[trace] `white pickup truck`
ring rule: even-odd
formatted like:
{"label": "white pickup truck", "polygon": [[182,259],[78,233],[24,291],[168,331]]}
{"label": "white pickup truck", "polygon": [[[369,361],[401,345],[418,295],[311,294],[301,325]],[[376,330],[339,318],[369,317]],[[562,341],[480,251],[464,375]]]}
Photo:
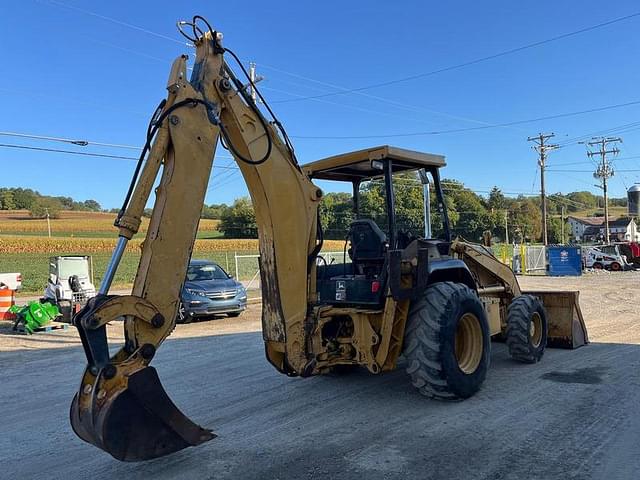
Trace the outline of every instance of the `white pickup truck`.
{"label": "white pickup truck", "polygon": [[7,288],[11,290],[20,290],[22,286],[22,277],[21,273],[0,273],[0,288]]}

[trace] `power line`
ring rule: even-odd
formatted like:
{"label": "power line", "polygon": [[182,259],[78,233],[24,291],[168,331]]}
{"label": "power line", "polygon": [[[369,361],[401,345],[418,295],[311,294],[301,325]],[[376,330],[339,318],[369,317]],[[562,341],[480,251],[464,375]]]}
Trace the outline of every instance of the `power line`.
{"label": "power line", "polygon": [[[28,133],[16,132],[0,131],[0,136],[6,136],[20,138],[26,138],[39,140],[74,144],[78,146],[87,146],[91,145],[114,148],[130,149],[140,151],[140,147],[130,145],[107,143],[86,140],[74,139],[59,137],[47,136]],[[216,155],[216,158],[232,158],[234,157],[223,155]],[[126,157],[126,159],[134,157]]]}
{"label": "power line", "polygon": [[[454,119],[474,123],[486,125],[491,125],[487,122],[452,114],[423,107],[418,105],[408,104],[376,95],[360,92],[351,92],[360,96],[381,102],[414,112],[419,113],[426,112],[444,116]],[[269,69],[307,81],[315,83],[332,88],[342,89],[345,90],[345,87],[321,81],[308,77],[280,69],[272,66],[261,64],[262,67]],[[296,95],[286,92],[301,99],[306,97],[303,95]],[[346,106],[342,102],[337,105]],[[271,103],[282,103],[275,101]],[[289,82],[284,83],[293,83]]]}
{"label": "power line", "polygon": [[68,143],[80,146],[85,146],[92,145],[116,148],[131,149],[140,151],[142,147],[128,145],[105,143],[76,139],[72,139],[24,133],[16,132],[0,131],[0,136],[4,136],[42,140],[66,143]]}
{"label": "power line", "polygon": [[[547,171],[556,172],[565,172],[570,173],[568,172],[581,173],[590,173],[594,170],[572,170],[566,169],[568,170],[560,169],[547,169]],[[616,173],[621,172],[628,172],[626,173],[635,172],[640,172],[640,169],[616,169],[615,171]]]}
{"label": "power line", "polygon": [[559,142],[559,147],[564,147],[569,145],[580,144],[581,141],[591,138],[596,135],[610,134],[617,133],[625,133],[628,131],[637,130],[634,127],[640,126],[640,122],[636,121],[604,129],[570,138]]}
{"label": "power line", "polygon": [[102,15],[74,6],[70,5],[54,0],[49,0],[50,4],[80,12],[84,14],[98,18],[126,27],[160,38],[185,46],[185,42],[176,39],[147,29],[139,26]]}
{"label": "power line", "polygon": [[[90,152],[82,152],[58,149],[38,147],[10,144],[6,144],[0,143],[0,148],[10,148],[28,150],[40,151],[56,153],[60,153],[74,155],[114,159],[133,160],[137,162],[138,158],[134,157],[105,154]],[[215,166],[215,168],[238,170],[238,167],[224,166]]]}
{"label": "power line", "polygon": [[5,148],[11,148],[29,150],[41,151],[85,156],[96,157],[109,158],[114,159],[137,160],[137,158],[124,156],[104,154],[72,151],[66,150],[47,148],[27,146],[22,145],[8,144],[0,144],[0,147]]}
{"label": "power line", "polygon": [[483,57],[454,65],[423,73],[360,87],[342,90],[342,91],[317,95],[299,99],[286,100],[272,103],[286,103],[315,98],[320,98],[357,92],[391,85],[418,79],[462,68],[490,60],[509,55],[525,50],[591,31],[600,28],[640,16],[640,11],[626,16],[621,17],[608,21],[546,39],[541,41],[535,42]]}
{"label": "power line", "polygon": [[[446,71],[455,69],[507,55],[555,41],[590,31],[640,16],[640,12],[635,13],[554,37],[522,46],[492,55],[442,69],[384,83],[390,84],[436,74]],[[352,89],[345,89],[339,86],[316,80],[269,66],[263,65],[267,68],[310,81],[340,89],[343,91],[307,97],[311,98],[348,93],[356,93],[399,106],[429,111],[467,121],[485,123],[480,121],[463,117],[455,116],[446,113],[429,110],[414,105],[410,105],[373,95],[361,93],[364,90],[382,85],[374,85]],[[182,42],[173,38],[130,23],[125,22],[57,1],[51,0],[52,4],[105,20],[123,26],[182,45]],[[507,123],[509,124],[488,125],[487,128],[510,127],[518,123]],[[293,101],[303,101],[305,97],[296,99],[271,102],[275,103],[283,103]]]}
{"label": "power line", "polygon": [[459,133],[500,127],[532,123],[545,120],[549,120],[599,112],[614,109],[640,104],[640,100],[628,102],[615,104],[578,111],[562,113],[529,119],[508,122],[497,124],[437,131],[430,131],[371,135],[351,136],[309,136],[291,135],[291,138],[321,140],[341,140],[364,139],[389,138],[402,137],[437,135],[453,133]]}

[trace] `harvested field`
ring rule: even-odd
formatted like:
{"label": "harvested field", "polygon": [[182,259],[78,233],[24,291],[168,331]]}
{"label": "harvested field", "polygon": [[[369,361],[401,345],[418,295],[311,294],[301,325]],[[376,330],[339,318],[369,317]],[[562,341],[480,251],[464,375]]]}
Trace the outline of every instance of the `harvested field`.
{"label": "harvested field", "polygon": [[[75,211],[62,211],[58,218],[50,218],[52,237],[112,237],[117,234],[117,230],[113,225],[116,215],[110,213]],[[46,219],[30,217],[28,210],[11,210],[9,211],[0,211],[0,236],[11,235],[48,236],[48,229]],[[200,238],[211,238],[220,236],[220,232],[216,231],[220,220],[201,219],[199,228]],[[148,218],[143,217],[140,232],[145,232],[149,222]]]}

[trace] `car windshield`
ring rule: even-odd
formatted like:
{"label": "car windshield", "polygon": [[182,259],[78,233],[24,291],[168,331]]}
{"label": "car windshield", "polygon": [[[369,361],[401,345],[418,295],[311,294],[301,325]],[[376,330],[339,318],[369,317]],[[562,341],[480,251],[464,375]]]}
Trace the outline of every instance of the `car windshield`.
{"label": "car windshield", "polygon": [[188,267],[187,276],[187,280],[191,281],[210,280],[224,280],[230,278],[222,268],[215,264],[211,263],[212,264],[191,265]]}

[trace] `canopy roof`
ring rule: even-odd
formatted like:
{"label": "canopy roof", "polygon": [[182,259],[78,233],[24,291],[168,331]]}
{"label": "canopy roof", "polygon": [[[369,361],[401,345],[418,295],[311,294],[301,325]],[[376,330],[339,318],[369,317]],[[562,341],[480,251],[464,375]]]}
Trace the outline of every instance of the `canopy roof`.
{"label": "canopy roof", "polygon": [[393,173],[415,170],[422,168],[440,168],[446,165],[444,156],[418,152],[391,146],[384,145],[351,152],[326,158],[309,163],[302,167],[305,173],[312,178],[326,180],[347,181],[352,182],[382,176],[383,172],[372,165],[372,161],[390,159],[393,164]]}

